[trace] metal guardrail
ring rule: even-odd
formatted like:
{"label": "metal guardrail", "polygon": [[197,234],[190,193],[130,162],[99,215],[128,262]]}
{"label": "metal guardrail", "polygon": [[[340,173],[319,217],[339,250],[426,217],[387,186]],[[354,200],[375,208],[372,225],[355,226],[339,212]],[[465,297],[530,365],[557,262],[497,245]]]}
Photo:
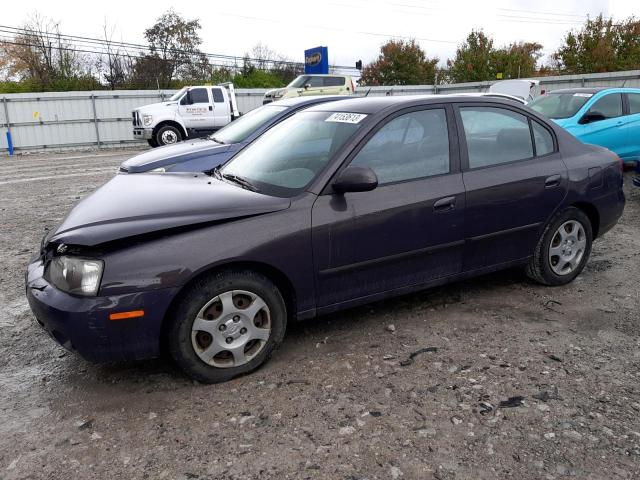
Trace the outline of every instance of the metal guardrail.
{"label": "metal guardrail", "polygon": [[[142,142],[132,139],[131,112],[134,108],[151,103],[164,101],[175,92],[171,90],[151,91],[122,91],[28,93],[24,94],[6,94],[0,98],[2,105],[0,109],[0,128],[5,129],[5,135],[0,135],[0,152],[61,149],[83,147],[102,147],[118,145],[137,144]],[[540,77],[540,85],[547,90],[572,86],[576,87],[597,84],[605,86],[631,86],[640,87],[640,70],[583,75]],[[485,81],[459,84],[376,87],[359,87],[357,93],[372,95],[443,94],[457,92],[484,92],[495,82]],[[245,113],[261,105],[265,89],[235,89],[240,111]]]}

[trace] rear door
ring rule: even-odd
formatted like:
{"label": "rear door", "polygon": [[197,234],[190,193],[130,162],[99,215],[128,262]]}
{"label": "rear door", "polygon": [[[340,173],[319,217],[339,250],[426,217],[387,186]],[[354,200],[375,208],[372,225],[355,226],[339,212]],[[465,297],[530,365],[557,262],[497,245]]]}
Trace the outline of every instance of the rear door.
{"label": "rear door", "polygon": [[626,147],[627,139],[627,133],[625,129],[621,128],[625,121],[623,114],[623,99],[621,93],[608,93],[601,97],[597,98],[589,108],[586,114],[593,113],[598,113],[604,116],[604,120],[593,121],[582,126],[582,131],[579,136],[580,140],[584,143],[597,145],[606,147],[620,156],[622,156]]}
{"label": "rear door", "polygon": [[229,103],[227,100],[227,94],[222,87],[212,87],[211,90],[212,104],[214,120],[214,128],[218,129],[226,125],[230,122],[231,118]]}
{"label": "rear door", "polygon": [[210,130],[214,128],[214,117],[213,106],[211,102],[210,93],[209,89],[204,87],[196,87],[189,90],[188,94],[182,97],[178,109],[180,115],[187,129],[202,130]]}
{"label": "rear door", "polygon": [[466,198],[464,271],[471,271],[524,259],[532,254],[543,227],[565,196],[567,189],[567,170],[557,149],[557,143],[552,131],[536,120],[525,115],[521,110],[503,105],[488,106],[468,103],[457,106],[458,129],[461,133],[461,152]]}
{"label": "rear door", "polygon": [[378,177],[378,187],[368,192],[353,192],[340,195],[329,192],[318,197],[312,211],[314,263],[317,272],[318,306],[323,307],[424,283],[436,279],[459,273],[462,266],[463,244],[464,189],[458,162],[457,139],[447,126],[453,122],[453,111],[441,106],[399,112],[381,123],[364,144],[357,148],[346,161],[345,165],[368,166]]}

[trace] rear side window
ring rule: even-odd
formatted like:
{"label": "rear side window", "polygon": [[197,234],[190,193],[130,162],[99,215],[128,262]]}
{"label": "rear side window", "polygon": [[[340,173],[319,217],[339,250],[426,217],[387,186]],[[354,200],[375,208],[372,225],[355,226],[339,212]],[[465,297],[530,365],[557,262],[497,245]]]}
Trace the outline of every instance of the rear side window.
{"label": "rear side window", "polygon": [[376,174],[380,185],[449,173],[449,148],[447,123],[445,109],[431,109],[404,114],[390,121],[379,130],[374,135],[358,153],[350,165],[366,166],[372,169]]}
{"label": "rear side window", "polygon": [[553,152],[554,150],[553,138],[551,134],[547,129],[537,122],[532,120],[531,124],[532,126],[536,150],[536,155],[539,156],[545,155]]}
{"label": "rear side window", "polygon": [[640,113],[640,93],[630,93],[626,95],[628,95],[629,111],[630,114],[636,114]]}
{"label": "rear side window", "polygon": [[345,82],[343,77],[324,77],[324,86],[327,87],[343,86]]}
{"label": "rear side window", "polygon": [[224,103],[224,96],[221,88],[213,88],[212,91],[214,103]]}
{"label": "rear side window", "polygon": [[589,109],[589,113],[601,113],[606,119],[618,117],[622,115],[622,95],[618,93],[606,95],[597,100]]}
{"label": "rear side window", "polygon": [[195,88],[190,91],[191,104],[203,103],[209,103],[209,98],[206,88]]}
{"label": "rear side window", "polygon": [[506,109],[494,107],[461,107],[460,110],[466,141],[470,168],[476,168],[526,159],[533,157],[533,146],[527,116]]}

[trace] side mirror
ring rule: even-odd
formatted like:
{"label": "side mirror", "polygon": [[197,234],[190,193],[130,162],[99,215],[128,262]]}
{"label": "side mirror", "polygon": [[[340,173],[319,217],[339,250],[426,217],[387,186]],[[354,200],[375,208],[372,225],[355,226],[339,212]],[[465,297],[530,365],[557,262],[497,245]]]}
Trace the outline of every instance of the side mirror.
{"label": "side mirror", "polygon": [[604,120],[607,118],[601,113],[596,111],[591,111],[589,112],[588,112],[580,119],[579,124],[586,124]]}
{"label": "side mirror", "polygon": [[339,175],[332,185],[333,191],[339,194],[350,192],[363,192],[370,191],[376,188],[378,184],[378,179],[374,171],[370,167],[356,166],[349,166],[339,174]]}
{"label": "side mirror", "polygon": [[311,86],[312,85],[308,83],[304,85],[304,88],[305,90],[310,88]]}

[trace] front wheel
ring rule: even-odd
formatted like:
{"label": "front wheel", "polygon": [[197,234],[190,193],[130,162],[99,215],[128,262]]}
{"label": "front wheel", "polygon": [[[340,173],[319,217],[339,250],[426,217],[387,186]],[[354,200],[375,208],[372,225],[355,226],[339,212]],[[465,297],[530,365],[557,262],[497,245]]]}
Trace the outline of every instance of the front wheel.
{"label": "front wheel", "polygon": [[593,236],[591,222],[583,211],[573,206],[556,215],[548,224],[537,246],[533,256],[526,270],[527,276],[545,285],[563,285],[569,283],[579,275],[583,269],[591,252]]}
{"label": "front wheel", "polygon": [[172,314],[168,340],[170,352],[177,363],[189,376],[203,383],[217,383],[251,372],[265,362],[282,341],[286,327],[287,313],[285,303],[277,287],[266,276],[250,271],[227,271],[215,274],[198,281],[188,290]]}
{"label": "front wheel", "polygon": [[155,140],[158,146],[170,145],[182,141],[182,135],[178,128],[170,125],[166,125],[159,128],[155,136]]}

